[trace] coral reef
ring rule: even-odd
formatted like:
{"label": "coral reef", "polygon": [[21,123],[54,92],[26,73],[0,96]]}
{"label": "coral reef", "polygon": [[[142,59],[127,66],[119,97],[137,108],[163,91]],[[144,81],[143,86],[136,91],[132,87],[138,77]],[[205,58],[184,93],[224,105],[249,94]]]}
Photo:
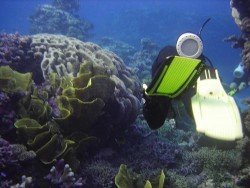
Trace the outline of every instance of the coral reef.
{"label": "coral reef", "polygon": [[241,186],[245,186],[247,187],[250,183],[250,159],[249,161],[250,157],[250,113],[249,98],[245,98],[247,99],[244,99],[244,104],[245,102],[248,106],[248,110],[243,113],[242,117],[243,121],[243,125],[245,134],[245,136],[243,140],[242,145],[244,165],[240,171],[237,177],[237,185]]}
{"label": "coral reef", "polygon": [[34,53],[30,50],[31,38],[28,36],[22,36],[17,33],[13,34],[8,34],[2,33],[4,34],[0,34],[0,66],[10,66],[12,69],[22,73],[31,72],[32,72],[34,81],[37,83],[41,83],[43,81],[42,72],[40,69],[40,60],[36,53]]}
{"label": "coral reef", "polygon": [[53,0],[52,3],[52,5],[59,9],[67,11],[71,13],[75,13],[74,12],[79,10],[80,6],[80,4],[79,0]]}
{"label": "coral reef", "polygon": [[111,187],[114,183],[114,174],[116,174],[118,169],[120,165],[126,163],[130,167],[131,167],[136,174],[140,174],[139,178],[142,184],[140,185],[144,185],[146,180],[156,176],[160,172],[162,168],[166,169],[175,167],[180,150],[176,144],[172,142],[168,143],[169,140],[159,138],[156,132],[153,133],[147,128],[136,123],[136,125],[131,126],[127,131],[125,136],[117,141],[118,145],[117,147],[107,148],[101,150],[95,155],[90,157],[90,162],[89,160],[85,163],[81,164],[83,165],[82,172],[83,176],[87,175],[86,181],[86,185],[91,186],[97,186],[105,185],[105,187]]}
{"label": "coral reef", "polygon": [[[60,86],[62,89],[62,96],[57,100],[60,105],[62,102],[71,103],[71,105],[65,108],[65,106],[59,105],[64,112],[63,117],[72,114],[68,108],[73,108],[72,104],[80,106],[82,102],[94,102],[100,106],[99,111],[103,107],[110,114],[107,116],[105,114],[101,117],[116,117],[111,119],[106,119],[107,126],[116,127],[115,130],[120,131],[125,129],[124,123],[129,124],[135,120],[140,106],[140,93],[139,82],[137,78],[130,69],[126,68],[123,62],[119,57],[112,53],[104,50],[97,45],[89,42],[85,43],[80,41],[79,40],[58,35],[34,35],[31,44],[33,52],[41,52],[41,49],[49,49],[42,53],[43,58],[41,64],[44,76],[48,81],[50,73],[57,73],[60,78],[67,76],[71,78],[67,79],[64,79],[64,83]],[[98,91],[97,85],[100,85],[107,86],[106,91],[108,92]],[[103,99],[106,104],[105,107],[101,104],[100,100],[94,101],[95,97]],[[103,120],[99,128],[105,132],[110,129],[104,129]],[[68,88],[63,87],[67,82]],[[100,77],[97,75],[102,75],[105,77]],[[92,98],[87,97],[92,95]],[[86,94],[90,92],[93,94]],[[103,137],[108,136],[104,134]],[[99,132],[98,128],[95,129]]]}
{"label": "coral reef", "polygon": [[159,50],[159,47],[148,38],[142,38],[140,42],[141,46],[141,49],[133,55],[129,64],[128,65],[135,68],[141,82],[148,84],[151,79],[151,67],[158,54]]}
{"label": "coral reef", "polygon": [[131,61],[132,56],[136,51],[136,49],[128,44],[121,41],[119,41],[109,37],[103,37],[100,42],[99,41],[101,47],[110,51],[111,51],[119,56],[124,62],[127,66]]}
{"label": "coral reef", "polygon": [[[114,54],[110,52],[104,50],[96,44],[88,42],[85,43],[73,38],[68,38],[61,35],[56,35],[41,34],[37,35],[33,35],[32,38],[31,48],[34,53],[39,53],[43,58],[41,64],[41,69],[42,67],[44,77],[47,78],[50,73],[55,72],[61,77],[64,76],[76,76],[79,71],[81,65],[84,61],[88,61],[92,64],[93,63],[105,67],[108,74],[118,76],[119,74],[124,74],[128,71],[120,58]],[[124,68],[125,69],[124,73],[122,72]]]}
{"label": "coral reef", "polygon": [[[164,186],[171,187],[205,187],[211,185],[215,187],[232,187],[235,183],[248,185],[249,179],[249,142],[248,134],[249,114],[244,115],[244,126],[246,130],[246,136],[243,142],[243,160],[241,151],[236,149],[224,150],[213,147],[201,147],[198,142],[202,136],[195,133],[192,122],[188,120],[179,107],[179,118],[167,120],[161,129],[154,131],[150,130],[141,116],[134,122],[140,109],[140,83],[134,72],[137,72],[143,82],[149,81],[151,64],[158,52],[158,47],[148,39],[142,39],[140,51],[136,52],[130,47],[120,48],[120,53],[126,49],[131,50],[128,54],[128,64],[132,65],[132,61],[136,62],[132,69],[125,66],[122,59],[113,53],[103,49],[98,45],[59,35],[40,34],[28,37],[30,42],[26,50],[34,61],[35,72],[39,70],[43,78],[41,85],[33,84],[31,73],[20,74],[13,64],[13,71],[7,66],[0,67],[0,122],[7,130],[15,124],[16,134],[11,134],[11,144],[4,140],[0,140],[0,170],[1,186],[9,187],[19,181],[18,177],[24,174],[28,175],[18,186],[29,181],[31,176],[34,183],[41,182],[56,187],[116,187],[121,187],[124,182],[124,176],[115,176],[120,166],[120,174],[127,174],[127,180],[143,187],[163,187],[163,181],[159,181],[159,173],[162,169],[166,175]],[[24,168],[29,167],[25,172],[19,172],[15,177],[11,177],[20,165]],[[134,172],[130,172],[125,166],[119,164],[127,164]],[[244,166],[240,172],[237,172],[244,161]],[[49,165],[42,165],[35,157],[44,163]],[[0,134],[6,139],[2,130]],[[43,168],[36,172],[38,166]],[[25,143],[26,146],[19,144],[12,143]],[[51,168],[53,161],[56,165]],[[50,168],[50,173],[46,175]],[[129,182],[127,186],[131,187]]]}
{"label": "coral reef", "polygon": [[12,150],[11,146],[8,141],[7,141],[2,138],[0,138],[0,168],[1,171],[11,167],[12,166],[16,165],[17,163],[17,159],[16,154],[15,156]]}
{"label": "coral reef", "polygon": [[[135,80],[136,78],[133,74],[130,69],[126,68],[123,62],[118,56],[111,52],[103,50],[101,47],[93,43],[85,42],[85,43],[73,38],[68,38],[64,36],[60,35],[39,34],[37,35],[33,35],[32,38],[31,48],[34,53],[39,53],[42,57],[41,67],[43,72],[44,77],[47,78],[50,73],[56,72],[60,77],[65,76],[76,76],[80,68],[80,64],[87,61],[94,65],[94,69],[97,65],[99,70],[101,65],[103,68],[101,73],[107,75],[111,76],[116,83],[120,82],[124,82],[125,86],[130,88],[133,91],[138,94],[139,92],[137,88],[139,83],[128,78],[131,77]],[[100,70],[95,74],[100,74]]]}
{"label": "coral reef", "polygon": [[11,145],[11,149],[14,155],[17,156],[18,161],[23,162],[29,162],[33,160],[34,158],[35,160],[36,154],[34,151],[31,150],[29,151],[28,152],[26,146],[19,144],[11,144],[10,147]]}
{"label": "coral reef", "polygon": [[[250,110],[243,115],[245,135],[241,143],[243,151],[239,148],[228,149],[220,149],[215,146],[209,147],[202,146],[198,141],[204,137],[194,132],[195,126],[188,118],[179,104],[172,104],[178,111],[178,117],[167,120],[162,128],[154,131],[150,130],[142,116],[136,119],[141,107],[141,82],[148,84],[151,76],[151,66],[159,52],[159,47],[147,38],[140,39],[141,48],[137,50],[128,44],[105,37],[100,43],[103,48],[93,43],[79,41],[88,39],[92,25],[77,14],[81,0],[52,0],[52,5],[40,5],[30,19],[32,33],[54,33],[62,35],[41,34],[30,36],[21,36],[17,34],[0,34],[0,135],[4,138],[0,138],[0,187],[113,187],[124,188],[143,187],[147,188],[154,187],[162,188],[167,187],[187,188],[198,187],[226,187],[249,186],[250,178]],[[232,12],[236,22],[242,31],[242,37],[232,37],[228,40],[234,42],[233,48],[242,48],[242,60],[246,68],[250,71],[249,34],[250,30],[249,5],[249,0],[231,0]],[[78,39],[67,37],[63,35],[79,38]],[[121,164],[127,164],[130,169]],[[134,14],[127,14],[132,18]]]}
{"label": "coral reef", "polygon": [[103,48],[107,49],[115,53],[120,56],[125,63],[126,65],[130,66],[133,70],[138,76],[141,82],[145,83],[149,83],[151,79],[151,67],[158,54],[159,50],[159,47],[148,38],[142,38],[140,42],[140,48],[141,49],[137,50],[133,47],[123,42],[114,40],[114,39],[108,37],[104,37],[101,41],[100,44]]}
{"label": "coral reef", "polygon": [[49,122],[45,125],[40,125],[36,120],[23,118],[14,123],[17,129],[18,133],[27,144],[36,152],[36,155],[38,155],[40,159],[43,163],[48,164],[54,162],[56,158],[61,156],[62,155],[69,149],[70,145],[74,144],[74,141],[63,139],[63,137],[60,133],[60,131],[58,127],[55,123],[51,122]]}
{"label": "coral reef", "polygon": [[57,1],[53,1],[54,6],[50,5],[43,5],[39,6],[35,12],[30,18],[31,25],[30,30],[32,34],[41,33],[62,34],[68,36],[77,38],[81,40],[86,40],[89,36],[89,31],[94,26],[87,21],[83,19],[80,19],[78,15],[73,14],[77,10],[79,5],[79,1],[75,0],[74,1],[64,0],[59,0]]}
{"label": "coral reef", "polygon": [[18,72],[14,71],[8,66],[1,66],[0,69],[0,78],[1,90],[7,93],[21,92],[25,93],[30,88],[32,81],[31,77],[33,76],[29,73],[22,74]]}
{"label": "coral reef", "polygon": [[[116,139],[122,135],[127,128],[135,119],[138,113],[140,105],[140,95],[139,82],[136,76],[127,68],[119,57],[112,53],[104,50],[92,43],[85,43],[73,38],[69,38],[62,36],[44,34],[31,36],[30,51],[36,58],[42,62],[35,65],[43,71],[45,81],[40,85],[33,84],[31,73],[21,74],[7,66],[0,67],[0,76],[2,95],[2,107],[8,99],[8,95],[19,94],[23,94],[16,100],[15,109],[16,114],[20,119],[15,124],[18,136],[18,140],[28,145],[35,153],[44,164],[50,164],[58,158],[64,158],[71,163],[76,153],[81,153],[89,141],[98,139],[101,145],[111,145],[116,143]],[[3,113],[4,115],[9,113],[8,109],[4,109]],[[75,160],[74,168],[78,166],[79,161]],[[32,153],[26,153],[22,156],[28,157]],[[62,71],[65,67],[66,72]]]}
{"label": "coral reef", "polygon": [[110,163],[102,159],[97,159],[95,158],[85,166],[84,167],[81,173],[83,175],[81,176],[87,177],[85,183],[86,187],[102,187],[100,186],[107,187],[112,187],[114,184],[114,179],[115,175],[117,172],[117,167],[116,167]]}
{"label": "coral reef", "polygon": [[[229,150],[224,150],[213,147],[202,147],[198,145],[199,139],[195,139],[192,132],[183,133],[184,131],[176,129],[169,124],[172,122],[166,122],[164,129],[155,131],[148,130],[143,123],[137,121],[136,126],[132,126],[127,133],[125,139],[126,139],[124,144],[122,144],[122,148],[107,158],[102,156],[94,159],[98,160],[98,158],[105,159],[106,163],[117,164],[126,162],[135,172],[141,174],[142,179],[147,179],[150,177],[162,168],[166,174],[166,185],[172,187],[196,187],[210,179],[212,179],[213,183],[218,187],[224,184],[234,185],[233,177],[236,176],[242,164],[242,154],[241,150],[236,148]],[[116,157],[120,156],[124,157]]]}
{"label": "coral reef", "polygon": [[29,48],[30,42],[30,38],[28,37],[21,37],[18,33],[12,34],[1,33],[0,36],[0,65],[8,65],[15,68],[20,69],[24,64],[22,63],[27,63],[26,60],[26,56],[30,55],[27,52],[27,48]]}
{"label": "coral reef", "polygon": [[15,105],[15,100],[8,95],[7,93],[1,92],[0,93],[0,129],[0,134],[2,135],[12,130],[14,122],[15,122],[18,117],[16,113]]}
{"label": "coral reef", "polygon": [[248,166],[240,170],[240,172],[238,176],[238,177],[235,178],[236,182],[237,185],[246,187],[249,186],[250,180],[250,167]]}
{"label": "coral reef", "polygon": [[219,149],[203,147],[201,149],[200,147],[197,151],[191,152],[185,152],[183,156],[183,160],[185,161],[182,168],[181,169],[181,173],[186,176],[191,173],[200,174],[201,172],[204,173],[211,178],[212,178],[214,183],[217,183],[222,182],[228,179],[228,177],[227,173],[233,174],[235,175],[237,171],[238,171],[242,164],[242,156],[240,152],[236,150],[228,150],[224,151]]}
{"label": "coral reef", "polygon": [[26,170],[21,170],[21,165],[28,161],[30,165],[32,161],[35,157],[36,156],[33,151],[27,151],[26,147],[22,145],[18,144],[10,144],[9,142],[2,138],[0,138],[0,187],[26,187],[24,186],[30,184],[31,184],[32,180],[31,177],[22,176],[22,183],[20,184],[13,185],[13,181],[18,181],[16,178],[22,173]]}
{"label": "coral reef", "polygon": [[243,116],[243,124],[245,129],[245,133],[249,138],[250,136],[250,110],[249,110],[245,112]]}
{"label": "coral reef", "polygon": [[8,66],[0,66],[0,98],[0,112],[1,116],[0,121],[1,123],[0,132],[2,135],[7,132],[11,130],[13,127],[14,122],[18,117],[18,112],[17,114],[18,109],[17,102],[30,90],[32,82],[31,75],[30,73],[26,73],[24,74],[14,71]]}
{"label": "coral reef", "polygon": [[[139,130],[139,134],[131,132],[130,134],[135,134],[126,138],[126,142],[123,146],[121,150],[122,153],[126,154],[126,160],[127,164],[133,168],[137,172],[144,171],[145,175],[150,174],[143,169],[147,169],[148,171],[156,169],[162,166],[167,166],[165,167],[173,168],[177,165],[176,160],[179,156],[181,152],[181,148],[179,147],[177,143],[171,141],[163,137],[158,136],[157,132],[148,132],[148,130],[146,135],[140,133],[141,131],[145,132],[144,128],[141,130]],[[137,140],[135,145],[133,139]],[[133,129],[137,129],[135,126]]]}

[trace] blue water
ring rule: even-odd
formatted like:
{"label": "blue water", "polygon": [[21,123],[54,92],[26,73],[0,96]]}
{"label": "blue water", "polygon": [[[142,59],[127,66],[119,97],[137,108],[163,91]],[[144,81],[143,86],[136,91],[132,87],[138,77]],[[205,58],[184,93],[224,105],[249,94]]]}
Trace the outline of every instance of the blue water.
{"label": "blue water", "polygon": [[[225,38],[233,34],[239,35],[239,30],[231,16],[231,10],[228,0],[138,0],[80,0],[81,4],[79,15],[94,24],[94,28],[91,34],[93,35],[90,41],[97,42],[105,35],[124,42],[139,48],[141,38],[147,37],[160,46],[168,45],[169,44],[174,45],[179,35],[187,31],[198,32],[202,24],[208,17],[213,18],[205,28],[202,34],[205,49],[204,53],[212,60],[214,65],[218,68],[221,76],[224,82],[229,83],[232,79],[232,74],[233,70],[241,60],[240,54],[240,50],[231,49],[230,44],[222,41]],[[8,33],[12,33],[17,31],[21,34],[29,34],[29,22],[28,18],[34,11],[36,7],[40,4],[50,3],[52,1],[46,0],[1,0],[0,13],[0,30]]]}

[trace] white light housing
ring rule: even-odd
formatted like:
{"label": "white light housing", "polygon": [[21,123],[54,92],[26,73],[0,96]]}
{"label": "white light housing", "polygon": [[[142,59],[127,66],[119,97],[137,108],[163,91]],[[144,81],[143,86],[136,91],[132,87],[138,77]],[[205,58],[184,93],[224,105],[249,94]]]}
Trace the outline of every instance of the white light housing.
{"label": "white light housing", "polygon": [[176,44],[176,48],[179,55],[185,57],[193,58],[197,58],[202,54],[203,50],[203,45],[202,41],[200,37],[192,33],[183,33],[178,39]]}

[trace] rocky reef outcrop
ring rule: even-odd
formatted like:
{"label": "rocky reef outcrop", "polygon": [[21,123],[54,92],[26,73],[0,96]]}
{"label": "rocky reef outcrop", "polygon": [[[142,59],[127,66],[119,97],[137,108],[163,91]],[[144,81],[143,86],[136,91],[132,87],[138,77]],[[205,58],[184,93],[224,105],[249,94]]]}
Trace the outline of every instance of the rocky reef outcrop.
{"label": "rocky reef outcrop", "polygon": [[[250,85],[250,1],[248,0],[231,0],[230,2],[232,13],[232,17],[234,18],[235,22],[240,29],[241,31],[241,35],[240,37],[232,36],[226,40],[232,42],[232,47],[235,48],[241,48],[242,50],[242,62],[245,68],[244,70],[245,74],[244,79],[245,85]],[[243,100],[243,101],[247,106],[248,104],[248,110],[245,111],[242,116],[242,121],[245,135],[242,142],[243,154],[243,160],[244,164],[239,172],[239,173],[236,179],[236,184],[240,186],[249,186],[250,181],[249,170],[250,163],[249,159],[250,155],[250,143],[249,139],[250,135],[250,113],[249,98]]]}
{"label": "rocky reef outcrop", "polygon": [[232,16],[233,17],[235,22],[241,31],[241,35],[239,36],[231,35],[233,36],[231,36],[224,40],[232,43],[232,47],[234,48],[238,48],[242,49],[242,54],[241,52],[242,60],[242,66],[244,66],[244,75],[240,78],[235,78],[234,82],[230,84],[232,89],[237,88],[240,90],[244,88],[249,85],[250,85],[250,78],[249,74],[250,70],[250,1],[248,0],[231,0],[230,3],[231,8]]}
{"label": "rocky reef outcrop", "polygon": [[94,27],[91,23],[84,19],[79,17],[77,12],[80,6],[80,2],[75,0],[71,1],[65,0],[57,0],[52,2],[52,5],[46,4],[41,5],[37,7],[36,11],[31,15],[29,19],[31,24],[30,28],[30,32],[33,34],[39,33],[62,34],[68,36],[77,38],[84,41],[90,36],[89,31]]}

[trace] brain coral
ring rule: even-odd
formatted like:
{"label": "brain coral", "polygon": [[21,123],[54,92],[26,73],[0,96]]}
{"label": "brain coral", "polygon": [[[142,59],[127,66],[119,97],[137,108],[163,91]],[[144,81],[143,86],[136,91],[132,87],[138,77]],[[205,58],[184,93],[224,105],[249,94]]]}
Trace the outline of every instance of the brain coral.
{"label": "brain coral", "polygon": [[[105,50],[93,43],[87,42],[83,42],[79,40],[61,35],[44,34],[32,35],[31,49],[35,55],[41,55],[41,68],[44,78],[49,81],[51,75],[55,73],[62,79],[69,80],[65,86],[60,86],[63,90],[62,94],[59,98],[59,108],[61,109],[63,121],[67,119],[66,117],[71,117],[79,122],[79,121],[83,120],[80,116],[84,116],[84,114],[79,116],[77,112],[80,111],[74,107],[82,106],[82,110],[91,116],[95,117],[94,113],[91,115],[83,106],[87,104],[96,106],[94,102],[99,104],[98,110],[103,114],[98,119],[94,118],[96,123],[94,127],[89,134],[106,138],[110,138],[110,136],[120,134],[124,128],[125,128],[134,121],[138,113],[140,105],[140,84],[138,78],[130,69],[126,67],[121,58],[111,52]],[[84,122],[87,121],[85,116]]]}

